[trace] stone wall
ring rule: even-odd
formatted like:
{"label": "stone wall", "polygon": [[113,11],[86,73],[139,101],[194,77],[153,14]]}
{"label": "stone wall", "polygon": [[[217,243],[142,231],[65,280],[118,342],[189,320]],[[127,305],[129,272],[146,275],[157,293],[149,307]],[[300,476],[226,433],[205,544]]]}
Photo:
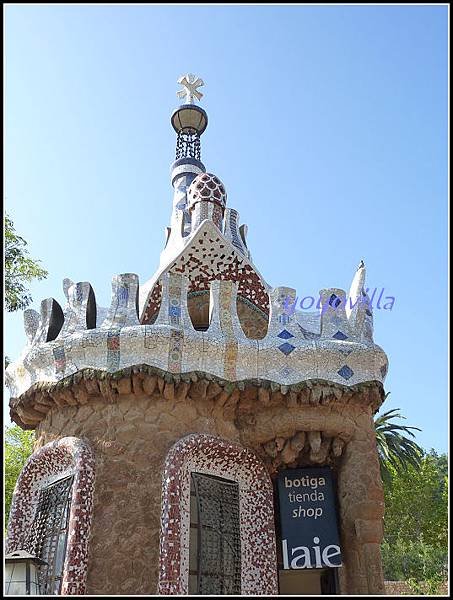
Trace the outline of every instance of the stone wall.
{"label": "stone wall", "polygon": [[70,386],[47,391],[54,404],[43,413],[36,429],[36,448],[65,436],[77,436],[89,440],[97,460],[93,520],[87,584],[87,594],[151,594],[157,590],[162,471],[167,452],[176,441],[190,433],[205,433],[239,443],[256,452],[274,477],[280,468],[316,464],[330,464],[337,472],[341,481],[340,490],[341,522],[354,551],[345,550],[343,573],[340,578],[342,591],[353,593],[382,593],[379,542],[380,530],[373,526],[382,516],[380,481],[376,473],[376,450],[371,437],[373,407],[381,401],[381,390],[375,386],[363,385],[354,389],[341,390],[338,386],[314,385],[290,392],[283,386],[235,385],[201,379],[194,374],[189,382],[133,371],[119,379],[82,379]]}

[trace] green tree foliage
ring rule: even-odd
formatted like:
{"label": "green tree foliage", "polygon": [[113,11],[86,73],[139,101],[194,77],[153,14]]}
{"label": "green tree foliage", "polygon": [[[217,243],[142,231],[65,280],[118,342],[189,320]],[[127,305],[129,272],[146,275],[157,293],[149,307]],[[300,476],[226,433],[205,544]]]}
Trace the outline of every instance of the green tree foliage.
{"label": "green tree foliage", "polygon": [[375,422],[376,439],[381,471],[382,480],[388,484],[392,482],[392,474],[395,469],[397,473],[404,472],[407,467],[412,466],[418,469],[423,452],[420,446],[412,439],[406,436],[415,437],[411,430],[421,431],[418,427],[400,425],[391,420],[394,419],[406,419],[398,411],[401,409],[396,408],[388,411],[375,418]]}
{"label": "green tree foliage", "polygon": [[399,540],[394,544],[384,541],[382,545],[382,556],[385,579],[395,581],[408,581],[420,583],[435,579],[440,583],[445,580],[444,576],[446,560],[446,554],[444,549],[432,546],[423,542],[413,541],[406,542]]}
{"label": "green tree foliage", "polygon": [[17,424],[6,428],[5,433],[5,442],[4,446],[5,454],[4,460],[5,476],[5,523],[7,523],[11,504],[12,497],[17,479],[28,457],[33,453],[34,431],[24,431]]}
{"label": "green tree foliage", "polygon": [[27,243],[22,237],[16,234],[11,218],[5,215],[4,224],[5,248],[5,304],[8,312],[24,309],[31,303],[32,299],[29,293],[26,285],[35,279],[41,280],[47,277],[48,273],[46,270],[39,266],[39,262],[32,259],[28,256]]}
{"label": "green tree foliage", "polygon": [[400,539],[408,542],[416,540],[438,547],[446,547],[447,541],[447,484],[446,455],[439,456],[432,450],[424,455],[418,468],[409,465],[404,472],[393,472],[392,485],[384,485],[386,512],[385,516],[386,538],[390,543]]}
{"label": "green tree foliage", "polygon": [[385,533],[382,551],[384,572],[386,579],[408,581],[414,593],[424,594],[438,588],[441,582],[446,580],[446,568],[448,552],[448,475],[447,456],[438,454],[432,450],[422,456],[418,467],[409,464],[404,471],[390,465],[391,482],[384,481],[385,505],[385,514],[384,521]]}

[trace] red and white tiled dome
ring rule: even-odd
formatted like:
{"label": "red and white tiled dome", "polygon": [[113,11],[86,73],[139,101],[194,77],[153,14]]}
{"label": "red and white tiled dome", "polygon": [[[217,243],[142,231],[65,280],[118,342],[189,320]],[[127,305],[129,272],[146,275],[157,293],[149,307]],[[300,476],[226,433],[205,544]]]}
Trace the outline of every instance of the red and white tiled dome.
{"label": "red and white tiled dome", "polygon": [[218,177],[210,173],[204,173],[196,176],[192,182],[188,190],[188,206],[189,210],[198,202],[202,201],[213,202],[220,205],[220,206],[225,209],[227,196],[225,188],[223,184]]}

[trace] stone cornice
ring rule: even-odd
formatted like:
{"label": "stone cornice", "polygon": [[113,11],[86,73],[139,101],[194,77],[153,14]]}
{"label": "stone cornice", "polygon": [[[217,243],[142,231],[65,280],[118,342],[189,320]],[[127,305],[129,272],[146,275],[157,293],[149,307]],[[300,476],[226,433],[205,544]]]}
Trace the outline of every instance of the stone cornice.
{"label": "stone cornice", "polygon": [[253,379],[231,382],[221,378],[198,372],[179,374],[173,374],[151,366],[141,364],[112,373],[91,369],[83,369],[57,382],[35,383],[24,393],[18,397],[10,399],[10,415],[12,420],[25,429],[34,429],[47,415],[53,409],[69,406],[81,406],[101,397],[107,402],[115,402],[122,396],[135,395],[139,397],[157,395],[165,399],[183,402],[188,397],[194,400],[211,400],[223,406],[228,403],[242,406],[239,416],[253,413],[270,406],[285,405],[289,408],[300,406],[326,406],[332,404],[357,404],[370,407],[372,412],[377,412],[385,397],[382,382],[372,381],[349,386],[316,379],[302,381],[296,384],[284,385],[267,380]]}

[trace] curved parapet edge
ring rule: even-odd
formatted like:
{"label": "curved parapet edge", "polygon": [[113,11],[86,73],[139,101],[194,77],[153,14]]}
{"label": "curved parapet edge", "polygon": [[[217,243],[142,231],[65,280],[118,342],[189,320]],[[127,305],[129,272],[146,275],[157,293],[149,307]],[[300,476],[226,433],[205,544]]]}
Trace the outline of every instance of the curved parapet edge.
{"label": "curved parapet edge", "polygon": [[[129,273],[115,276],[112,283],[112,302],[103,321],[95,328],[91,328],[99,311],[95,304],[94,293],[89,282],[75,283],[68,279],[64,281],[64,290],[68,302],[64,312],[54,299],[43,300],[40,315],[31,309],[24,314],[26,332],[29,342],[20,358],[9,365],[6,371],[6,382],[12,397],[17,398],[37,383],[56,383],[83,369],[94,369],[110,373],[142,363],[174,373],[203,372],[232,382],[254,378],[268,379],[278,384],[289,385],[313,379],[321,379],[350,386],[365,381],[384,381],[388,366],[387,356],[373,341],[365,305],[349,314],[342,302],[345,292],[337,288],[321,290],[322,305],[319,317],[319,334],[309,335],[299,323],[293,310],[296,290],[286,287],[272,288],[269,294],[270,311],[268,331],[263,339],[248,339],[241,327],[237,312],[237,283],[229,280],[211,282],[210,324],[206,331],[194,330],[187,308],[188,279],[180,273],[164,273],[158,283],[162,291],[159,314],[154,324],[140,326],[137,315],[138,275]],[[363,283],[363,267],[356,287],[356,294]]]}
{"label": "curved parapet edge", "polygon": [[198,370],[231,380],[254,378],[266,378],[285,385],[315,378],[352,385],[359,382],[373,380],[384,381],[388,363],[386,355],[379,346],[346,340],[308,340],[301,334],[291,333],[289,327],[282,328],[284,338],[278,335],[267,336],[262,340],[251,340],[233,335],[234,330],[219,333],[215,320],[216,332],[191,330],[164,324],[128,327],[113,331],[100,329],[86,330],[65,338],[33,346],[27,354],[9,365],[6,371],[6,382],[12,397],[18,397],[37,382],[57,382],[74,373],[85,368],[112,372],[140,363],[148,364],[168,371],[181,373]]}

